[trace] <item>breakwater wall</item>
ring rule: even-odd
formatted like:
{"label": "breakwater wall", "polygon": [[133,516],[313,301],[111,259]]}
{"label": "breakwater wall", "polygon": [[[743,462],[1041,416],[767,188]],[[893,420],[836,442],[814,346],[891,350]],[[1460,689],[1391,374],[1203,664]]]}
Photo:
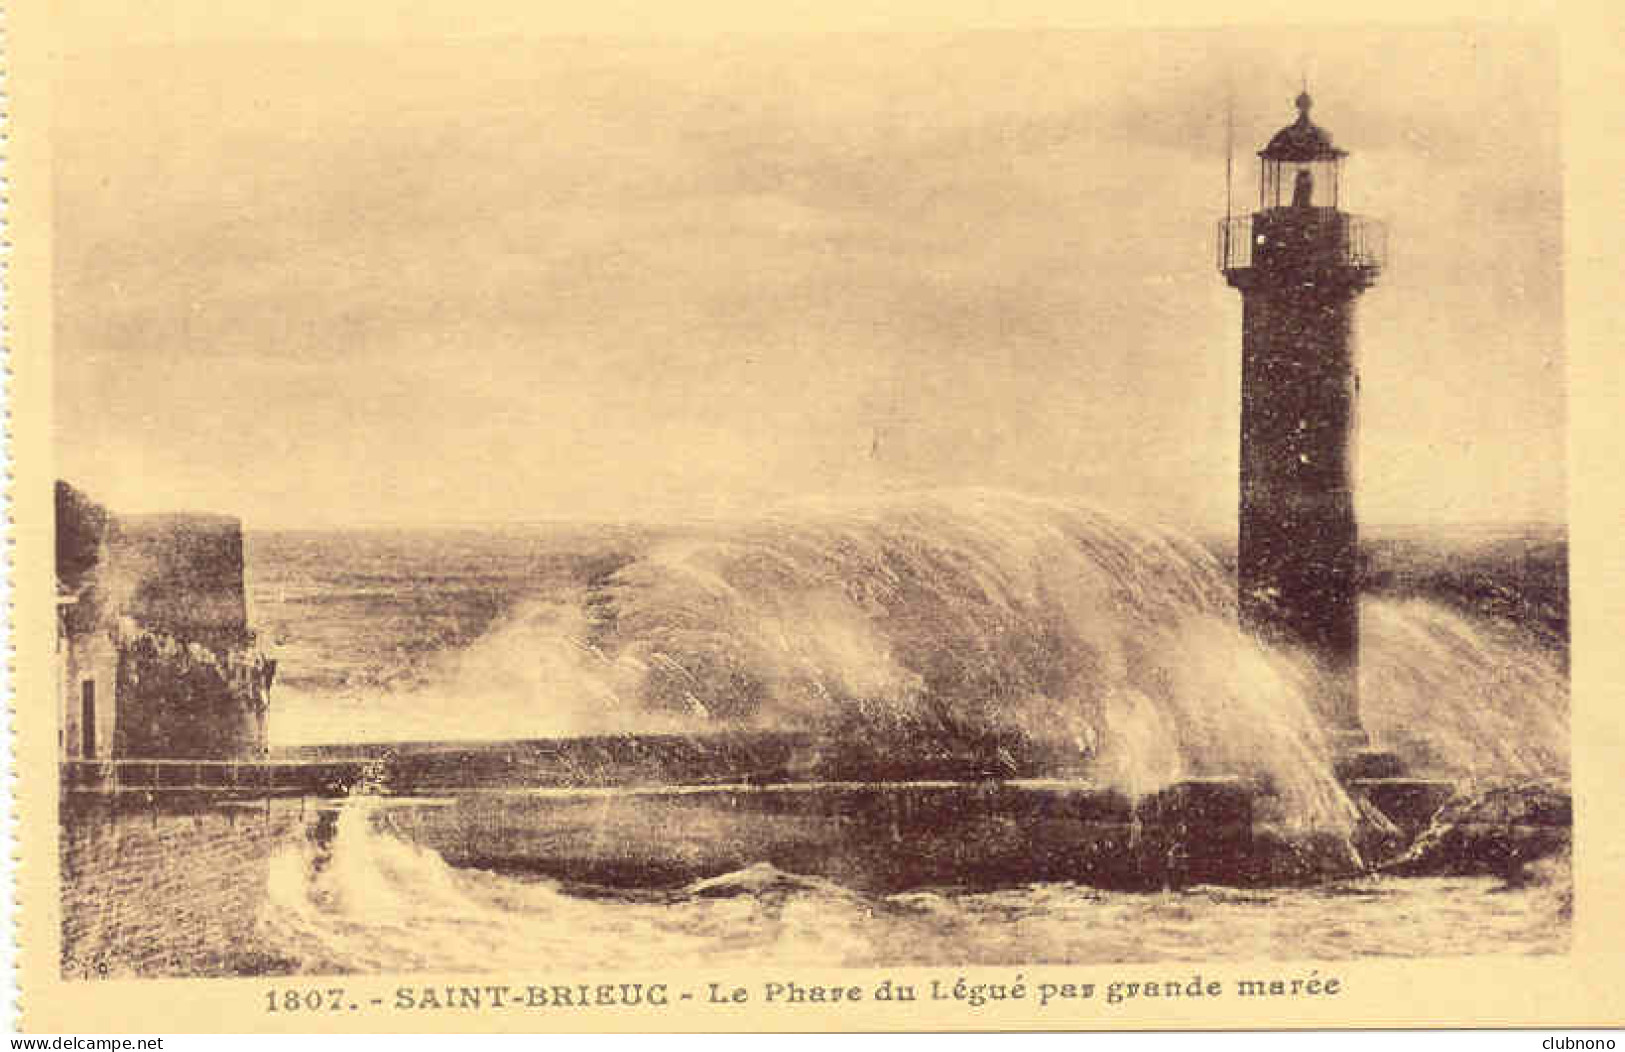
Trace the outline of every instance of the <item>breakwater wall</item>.
{"label": "breakwater wall", "polygon": [[[926,887],[999,888],[1054,881],[1125,890],[1152,890],[1196,884],[1281,885],[1358,873],[1375,857],[1395,857],[1411,838],[1376,844],[1382,854],[1353,858],[1342,836],[1285,832],[1257,812],[1261,789],[1243,779],[1187,780],[1140,799],[1084,782],[1048,781],[758,784],[458,790],[439,794],[241,798],[236,791],[76,792],[65,800],[62,830],[62,969],[65,978],[284,974],[302,967],[286,943],[267,936],[281,916],[266,911],[295,861],[310,880],[326,871],[350,873],[358,851],[402,857],[399,842],[429,849],[453,866],[550,877],[587,896],[633,889],[727,895],[821,876],[853,891],[883,893]],[[1510,804],[1465,813],[1457,831],[1400,861],[1416,872],[1508,872],[1566,842],[1567,811],[1526,815]]]}
{"label": "breakwater wall", "polygon": [[1219,881],[1238,883],[1283,879],[1279,857],[1256,837],[1253,809],[1256,787],[1239,780],[1188,781],[1139,800],[1086,783],[812,783],[467,793],[435,799],[393,801],[372,813],[378,831],[431,848],[453,865],[542,874],[562,880],[614,887],[671,888],[765,862],[786,872],[832,879],[849,888],[885,892],[950,883],[994,888],[1043,881],[1079,881],[1103,887],[1137,888]]}
{"label": "breakwater wall", "polygon": [[268,864],[275,851],[313,832],[318,812],[298,798],[232,801],[198,794],[173,794],[150,800],[126,794],[77,794],[64,800],[59,849],[61,880],[61,965],[64,979],[223,975],[277,969],[277,961],[254,961],[255,929],[267,898]]}
{"label": "breakwater wall", "polygon": [[[1340,832],[1285,832],[1271,814],[1270,787],[1239,777],[1190,779],[1137,798],[1082,778],[820,779],[821,746],[805,735],[763,733],[709,736],[626,736],[463,745],[403,743],[280,751],[267,761],[67,761],[62,766],[62,965],[65,978],[281,973],[293,963],[274,959],[259,935],[274,855],[298,847],[321,865],[332,849],[341,806],[359,790],[374,832],[433,850],[452,865],[542,875],[576,884],[612,888],[673,889],[766,863],[786,873],[831,879],[851,889],[883,893],[927,886],[1000,887],[1052,880],[1140,890],[1196,884],[1279,885],[1355,872],[1364,865]],[[1450,786],[1395,777],[1389,767],[1367,762],[1344,773],[1348,785],[1391,819],[1351,831],[1365,860],[1393,858],[1406,848],[1449,794]]]}

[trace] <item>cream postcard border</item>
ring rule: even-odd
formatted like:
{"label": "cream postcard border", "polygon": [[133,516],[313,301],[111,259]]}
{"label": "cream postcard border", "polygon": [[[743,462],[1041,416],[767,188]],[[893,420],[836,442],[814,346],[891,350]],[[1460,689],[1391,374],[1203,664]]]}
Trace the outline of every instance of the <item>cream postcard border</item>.
{"label": "cream postcard border", "polygon": [[[392,998],[395,988],[477,978],[424,974],[319,980],[235,979],[65,981],[60,977],[55,721],[52,687],[52,566],[50,57],[60,26],[54,4],[24,0],[6,12],[11,186],[10,316],[13,537],[13,689],[21,1028],[35,1032],[381,1031],[1126,1029],[1618,1025],[1625,1023],[1625,781],[1625,556],[1618,444],[1625,436],[1625,297],[1619,293],[1625,269],[1625,102],[1625,15],[1603,0],[1571,5],[1382,0],[1341,5],[1242,0],[1220,7],[1188,0],[1162,0],[1129,6],[1025,0],[901,0],[885,6],[838,0],[812,5],[764,5],[735,0],[690,0],[685,4],[485,1],[425,15],[407,0],[356,0],[334,5],[235,4],[230,17],[244,35],[295,29],[305,35],[387,36],[406,31],[456,36],[535,32],[703,33],[851,29],[907,31],[981,27],[1181,26],[1371,22],[1419,24],[1487,19],[1559,24],[1564,107],[1566,356],[1569,363],[1569,477],[1572,581],[1575,892],[1573,951],[1563,956],[1247,964],[875,970],[797,969],[797,981],[874,985],[884,978],[916,982],[1107,981],[1193,971],[1228,983],[1260,973],[1291,977],[1314,968],[1343,980],[1338,996],[1261,1001],[1235,998],[1039,1009],[1033,1000],[968,1007],[960,1001],[820,1006],[717,1008],[695,1001],[663,1010],[266,1014],[266,989],[342,985],[360,996]],[[704,976],[665,974],[655,963],[630,980],[758,986],[774,974],[724,969]],[[156,35],[185,28],[170,0],[153,0],[146,23]],[[477,976],[480,983],[553,981],[540,966],[536,975]],[[571,982],[592,982],[597,976],[571,973]]]}

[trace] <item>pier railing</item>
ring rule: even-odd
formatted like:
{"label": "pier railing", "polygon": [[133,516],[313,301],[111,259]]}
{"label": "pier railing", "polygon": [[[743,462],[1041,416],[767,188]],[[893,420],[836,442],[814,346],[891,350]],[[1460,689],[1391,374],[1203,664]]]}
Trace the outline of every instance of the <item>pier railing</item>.
{"label": "pier railing", "polygon": [[64,794],[158,794],[179,793],[228,794],[245,796],[282,795],[340,795],[361,778],[366,761],[345,759],[310,762],[239,760],[118,759],[114,760],[64,760],[60,762],[60,782]]}

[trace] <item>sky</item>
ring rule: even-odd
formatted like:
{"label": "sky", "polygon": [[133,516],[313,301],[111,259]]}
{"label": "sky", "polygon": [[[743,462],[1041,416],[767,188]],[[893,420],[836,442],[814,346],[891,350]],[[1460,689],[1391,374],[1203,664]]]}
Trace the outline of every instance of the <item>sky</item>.
{"label": "sky", "polygon": [[1226,111],[1232,112],[1236,211],[1256,199],[1255,150],[1295,115],[1291,101],[1307,75],[1316,119],[1349,151],[1344,206],[1390,224],[1390,266],[1360,304],[1359,510],[1367,523],[1561,521],[1565,507],[1558,68],[1551,36],[1508,28],[673,35],[350,33],[344,27],[276,37],[145,23],[139,33],[85,33],[59,52],[54,102],[55,404],[60,474],[121,511],[207,510],[240,515],[252,527],[688,518],[747,514],[781,500],[966,485],[1075,497],[1194,530],[1235,524],[1241,301],[1214,269],[1213,225],[1225,212]]}

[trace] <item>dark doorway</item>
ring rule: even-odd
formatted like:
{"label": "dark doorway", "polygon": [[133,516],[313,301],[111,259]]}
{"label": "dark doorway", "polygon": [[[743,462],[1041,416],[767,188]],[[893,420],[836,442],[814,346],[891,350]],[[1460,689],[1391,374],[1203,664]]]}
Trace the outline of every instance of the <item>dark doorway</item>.
{"label": "dark doorway", "polygon": [[95,684],[93,680],[85,680],[82,684],[82,705],[81,720],[82,742],[82,756],[87,759],[94,758],[96,754],[96,713]]}

